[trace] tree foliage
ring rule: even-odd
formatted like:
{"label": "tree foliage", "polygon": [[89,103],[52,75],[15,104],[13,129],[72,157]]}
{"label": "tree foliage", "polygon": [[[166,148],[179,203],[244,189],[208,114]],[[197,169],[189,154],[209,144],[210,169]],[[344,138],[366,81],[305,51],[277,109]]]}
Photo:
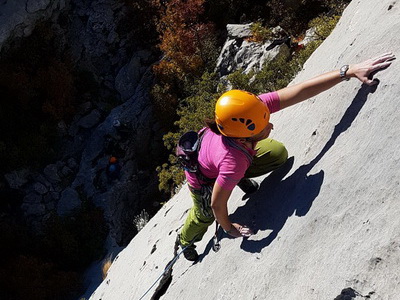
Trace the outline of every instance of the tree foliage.
{"label": "tree foliage", "polygon": [[262,43],[263,43],[273,38],[273,34],[272,29],[267,27],[263,26],[261,22],[256,22],[251,25],[251,31],[252,35],[249,40],[253,42]]}
{"label": "tree foliage", "polygon": [[[184,99],[179,105],[177,113],[180,119],[174,123],[178,130],[164,134],[164,143],[167,148],[173,152],[180,136],[185,132],[191,130],[200,130],[204,125],[204,119],[210,118],[214,118],[214,108],[216,100],[218,96],[218,79],[216,74],[205,72],[201,78],[196,80],[193,85],[187,86],[188,92],[191,96]],[[173,192],[175,187],[181,184],[184,179],[184,175],[182,170],[177,164],[176,155],[169,155],[169,163],[166,163],[157,169],[159,173],[159,189],[168,193]]]}
{"label": "tree foliage", "polygon": [[319,15],[324,14],[331,16],[334,15],[340,15],[343,10],[350,0],[313,0],[291,1],[269,0],[266,4],[270,10],[268,21],[269,26],[280,26],[287,32],[293,36],[298,36],[307,29],[310,21]]}
{"label": "tree foliage", "polygon": [[[186,1],[176,0],[171,0],[166,5],[165,11],[161,18],[158,26],[158,30],[161,34],[160,43],[159,48],[163,53],[167,62],[166,68],[172,70],[181,80],[183,75],[192,74],[196,74],[200,75],[209,61],[210,57],[208,55],[207,42],[209,42],[213,34],[214,27],[212,23],[206,21],[202,21],[201,17],[204,12],[204,0],[190,0]],[[162,66],[159,65],[155,70],[163,73]]]}
{"label": "tree foliage", "polygon": [[120,36],[127,36],[142,46],[144,46],[152,48],[157,42],[158,35],[156,29],[156,21],[159,17],[158,14],[158,10],[161,0],[117,0],[123,4],[121,8],[121,17],[116,30]]}
{"label": "tree foliage", "polygon": [[322,15],[310,21],[309,26],[309,27],[314,28],[315,28],[315,34],[317,39],[319,40],[323,40],[327,38],[332,31],[336,25],[340,18],[341,17],[337,15],[331,16],[326,15]]}
{"label": "tree foliage", "polygon": [[153,89],[152,93],[156,109],[161,117],[171,121],[176,118],[176,109],[179,103],[179,99],[183,97],[182,90],[185,81],[192,80],[199,78],[204,71],[214,62],[215,54],[215,37],[213,33],[215,27],[211,23],[203,20],[204,6],[203,8],[204,0],[191,0],[185,1],[175,0],[171,0],[159,6],[161,16],[157,26],[160,36],[160,42],[159,47],[163,54],[163,57],[159,63],[153,67],[157,79],[157,83]]}

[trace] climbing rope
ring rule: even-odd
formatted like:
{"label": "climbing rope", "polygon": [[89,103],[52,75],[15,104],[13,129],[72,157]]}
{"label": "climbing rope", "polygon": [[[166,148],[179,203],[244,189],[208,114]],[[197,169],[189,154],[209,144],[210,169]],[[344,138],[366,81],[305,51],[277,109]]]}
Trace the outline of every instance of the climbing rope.
{"label": "climbing rope", "polygon": [[[163,272],[148,289],[138,300],[142,300],[147,294],[157,283],[172,267],[182,253],[189,247],[193,244],[197,236],[195,236],[190,244],[186,246],[178,253],[176,255],[173,259],[166,267]],[[218,232],[219,224],[220,223],[216,222],[216,228],[215,233],[213,239],[213,247],[214,252],[218,252],[221,246],[220,245],[218,237]],[[175,247],[178,247],[176,243]],[[176,252],[177,248],[175,248]]]}
{"label": "climbing rope", "polygon": [[[156,284],[172,267],[173,265],[182,253],[189,247],[194,243],[196,236],[189,245],[185,246],[174,258],[166,267],[164,270],[164,271],[156,280],[148,289],[139,299],[140,300],[142,300],[147,294]],[[174,246],[177,247],[177,245]],[[176,248],[175,249],[176,251]]]}

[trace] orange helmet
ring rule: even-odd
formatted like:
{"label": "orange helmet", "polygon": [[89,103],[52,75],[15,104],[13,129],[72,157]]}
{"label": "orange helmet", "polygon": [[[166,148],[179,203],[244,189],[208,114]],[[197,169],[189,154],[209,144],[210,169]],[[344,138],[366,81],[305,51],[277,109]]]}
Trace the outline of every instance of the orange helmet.
{"label": "orange helmet", "polygon": [[113,156],[109,159],[110,164],[111,162],[112,164],[117,162],[117,158]]}
{"label": "orange helmet", "polygon": [[215,118],[219,131],[224,135],[230,137],[251,137],[261,132],[266,127],[269,122],[270,114],[268,107],[254,94],[240,90],[232,90],[221,95],[216,104],[215,113]]}

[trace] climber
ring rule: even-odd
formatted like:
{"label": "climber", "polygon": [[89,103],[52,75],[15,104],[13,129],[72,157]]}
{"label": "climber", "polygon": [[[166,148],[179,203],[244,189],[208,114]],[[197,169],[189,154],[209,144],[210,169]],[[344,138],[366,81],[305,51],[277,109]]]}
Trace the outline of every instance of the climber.
{"label": "climber", "polygon": [[109,163],[107,167],[106,172],[108,178],[108,182],[110,183],[120,178],[120,175],[121,167],[119,163],[117,158],[114,156],[113,156],[109,159]]}
{"label": "climber", "polygon": [[258,190],[258,184],[250,178],[262,175],[277,169],[285,163],[288,156],[288,152],[283,144],[268,137],[274,126],[269,121],[270,114],[308,99],[338,84],[351,78],[356,78],[365,84],[372,86],[378,82],[371,79],[374,72],[388,67],[395,57],[392,53],[387,53],[360,63],[351,65],[345,65],[338,70],[332,71],[295,85],[290,86],[277,91],[259,95],[255,95],[246,91],[232,90],[225,93],[218,99],[215,109],[215,119],[207,120],[199,152],[198,161],[202,175],[210,179],[214,179],[214,183],[206,183],[198,179],[195,173],[185,172],[186,177],[194,204],[189,212],[184,225],[177,237],[177,242],[184,250],[184,257],[190,261],[197,261],[198,255],[194,243],[200,241],[207,230],[216,218],[225,233],[233,237],[247,237],[253,234],[251,229],[238,223],[231,223],[228,214],[227,203],[233,189],[237,185],[246,193],[252,193]]}

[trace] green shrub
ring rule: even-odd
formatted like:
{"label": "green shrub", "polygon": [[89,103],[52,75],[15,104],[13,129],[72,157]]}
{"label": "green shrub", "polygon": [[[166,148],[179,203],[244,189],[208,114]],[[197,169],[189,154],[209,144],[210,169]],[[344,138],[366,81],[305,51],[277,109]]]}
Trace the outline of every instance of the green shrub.
{"label": "green shrub", "polygon": [[[215,102],[218,96],[217,92],[218,86],[217,74],[205,72],[201,78],[202,79],[195,80],[193,84],[187,82],[185,88],[185,93],[192,95],[186,98],[181,101],[177,112],[179,120],[175,122],[176,131],[167,133],[163,138],[164,144],[169,150],[173,151],[180,136],[185,132],[191,130],[200,130],[204,125],[204,119],[209,118],[213,118]],[[169,156],[169,162],[162,165],[157,168],[159,179],[159,189],[168,193],[173,193],[175,187],[181,184],[184,179],[184,175],[182,169],[177,165],[176,156],[173,154]]]}
{"label": "green shrub", "polygon": [[247,74],[243,72],[243,69],[238,69],[232,73],[227,76],[227,78],[232,86],[233,89],[239,89],[249,91],[253,90],[252,83],[251,85],[251,80],[255,74],[253,73],[255,72],[250,72]]}
{"label": "green shrub", "polygon": [[321,4],[327,9],[328,9],[330,14],[333,15],[341,15],[346,6],[352,1],[350,0],[323,0]]}
{"label": "green shrub", "polygon": [[176,111],[178,104],[178,95],[173,91],[177,90],[172,85],[164,82],[160,82],[152,86],[151,93],[152,102],[156,117],[165,127],[170,128],[173,126],[173,122],[177,119]]}
{"label": "green shrub", "polygon": [[273,38],[273,34],[271,29],[263,26],[261,23],[262,22],[256,22],[251,25],[251,30],[252,36],[250,39],[251,41],[259,43],[263,43]]}
{"label": "green shrub", "polygon": [[323,40],[326,39],[335,27],[340,18],[340,16],[336,15],[332,16],[322,15],[310,21],[309,26],[309,27],[314,28],[315,28],[315,34],[319,40]]}
{"label": "green shrub", "polygon": [[274,91],[286,87],[295,76],[301,69],[303,65],[309,57],[329,34],[333,30],[340,18],[341,17],[336,15],[329,17],[325,15],[322,15],[310,21],[309,27],[315,28],[317,40],[311,42],[304,48],[294,52],[281,54],[271,61],[266,62],[262,69],[255,75],[253,71],[245,75],[242,70],[238,70],[228,75],[228,79],[233,88],[247,90],[256,93],[262,93],[270,91]]}
{"label": "green shrub", "polygon": [[256,94],[274,91],[284,87],[288,84],[295,74],[297,70],[291,60],[291,57],[281,54],[271,61],[266,62],[260,71],[255,74],[252,72],[245,74],[240,70],[236,71],[228,76],[228,77],[233,89],[241,89],[249,91]]}

